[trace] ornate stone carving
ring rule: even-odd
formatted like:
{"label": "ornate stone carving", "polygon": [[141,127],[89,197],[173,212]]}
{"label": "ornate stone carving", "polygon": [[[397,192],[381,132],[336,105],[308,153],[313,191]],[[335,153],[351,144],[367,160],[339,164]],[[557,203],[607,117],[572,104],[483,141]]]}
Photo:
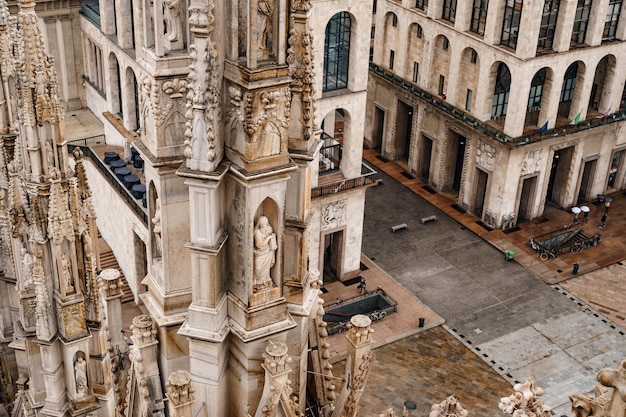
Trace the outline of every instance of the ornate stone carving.
{"label": "ornate stone carving", "polygon": [[227,120],[228,132],[226,145],[242,154],[245,152],[245,141],[243,128],[244,116],[243,97],[240,88],[234,85],[232,85],[228,88],[231,105],[228,114]]}
{"label": "ornate stone carving", "polygon": [[210,1],[209,7],[197,6],[189,6],[189,25],[195,30],[204,29],[208,28],[213,24],[214,18],[212,12],[214,5],[213,1]]}
{"label": "ornate stone carving", "polygon": [[33,248],[33,253],[35,256],[35,261],[33,269],[33,278],[35,282],[36,298],[37,332],[38,339],[49,340],[53,336],[53,332],[57,330],[51,327],[51,311],[52,311],[45,280],[45,274],[42,262],[42,258],[43,254],[41,249],[36,243]]}
{"label": "ornate stone carving", "polygon": [[191,376],[189,372],[184,370],[181,370],[171,373],[166,383],[166,387],[168,391],[166,395],[169,400],[174,407],[178,407],[195,401],[195,390],[191,383]]}
{"label": "ornate stone carving", "polygon": [[322,206],[321,219],[321,230],[327,230],[335,228],[342,226],[346,224],[346,200],[344,199]]}
{"label": "ornate stone carving", "polygon": [[290,104],[291,94],[289,88],[283,88],[275,90],[265,90],[258,93],[246,93],[244,98],[246,117],[244,121],[244,129],[248,136],[248,142],[256,144],[256,153],[255,157],[259,158],[278,154],[286,150],[287,142],[286,144],[287,131],[290,114]]}
{"label": "ornate stone carving", "polygon": [[623,360],[616,370],[610,369],[603,369],[598,374],[598,380],[602,385],[613,389],[608,405],[608,410],[604,413],[608,417],[623,417],[626,411],[626,360]]}
{"label": "ornate stone carving", "polygon": [[305,140],[309,140],[312,136],[315,130],[314,115],[316,109],[315,102],[315,97],[316,91],[314,87],[315,80],[313,42],[312,30],[308,25],[308,19],[304,22],[297,22],[295,18],[291,18],[291,24],[290,35],[288,40],[289,46],[287,53],[287,61],[290,67],[290,74],[292,78],[291,88],[293,93],[292,104],[294,112],[294,119],[300,119],[290,121],[297,126],[293,128],[296,130],[291,132],[290,136],[301,137]]}
{"label": "ornate stone carving", "polygon": [[576,417],[602,417],[610,398],[610,391],[602,386],[601,384],[597,384],[592,395],[585,393],[577,393],[569,396],[571,403],[571,407]]}
{"label": "ornate stone carving", "polygon": [[439,404],[433,404],[430,411],[429,417],[467,417],[468,411],[463,408],[454,395],[448,397]]}
{"label": "ornate stone carving", "polygon": [[170,80],[163,83],[162,88],[163,92],[169,95],[171,99],[177,99],[182,97],[186,94],[188,89],[187,86],[187,82],[188,81],[177,78]]}
{"label": "ornate stone carving", "polygon": [[505,413],[517,417],[551,417],[550,407],[544,405],[538,397],[544,394],[544,389],[535,386],[533,380],[529,378],[524,384],[519,383],[514,385],[514,394],[500,399],[499,408]]}
{"label": "ornate stone carving", "polygon": [[293,0],[291,3],[292,10],[298,12],[306,12],[310,10],[311,9],[311,5],[310,0]]}
{"label": "ornate stone carving", "polygon": [[157,331],[152,319],[147,315],[139,315],[134,318],[131,327],[133,333],[132,338],[135,343],[140,346],[146,345],[152,343],[156,342],[156,337]]}
{"label": "ornate stone carving", "polygon": [[271,276],[271,269],[275,263],[275,255],[277,247],[276,235],[266,216],[261,216],[258,220],[254,233],[254,256],[253,279],[253,289],[255,293],[273,287],[273,282]]}
{"label": "ornate stone carving", "polygon": [[476,164],[482,167],[491,172],[493,172],[494,166],[495,166],[496,150],[493,146],[481,141],[479,141],[477,145],[476,156]]}
{"label": "ornate stone carving", "polygon": [[541,159],[542,148],[536,149],[525,153],[521,172],[521,176],[523,176],[539,172],[541,167],[541,163],[542,157]]}

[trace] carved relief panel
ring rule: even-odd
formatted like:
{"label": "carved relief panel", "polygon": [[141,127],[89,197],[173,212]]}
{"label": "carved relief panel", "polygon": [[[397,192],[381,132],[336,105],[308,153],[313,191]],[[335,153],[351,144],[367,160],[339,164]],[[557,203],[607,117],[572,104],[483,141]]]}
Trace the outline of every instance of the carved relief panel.
{"label": "carved relief panel", "polygon": [[492,146],[484,142],[479,141],[477,145],[476,156],[476,164],[482,167],[491,172],[493,171],[495,165],[496,153],[496,149]]}
{"label": "carved relief panel", "polygon": [[346,200],[340,200],[335,202],[322,206],[321,217],[321,230],[328,230],[336,228],[342,226],[346,224]]}

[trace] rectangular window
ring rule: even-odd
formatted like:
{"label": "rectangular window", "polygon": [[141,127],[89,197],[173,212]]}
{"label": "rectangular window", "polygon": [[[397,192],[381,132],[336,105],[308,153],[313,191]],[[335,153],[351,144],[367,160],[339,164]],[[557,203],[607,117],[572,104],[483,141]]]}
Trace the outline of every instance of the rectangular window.
{"label": "rectangular window", "polygon": [[416,0],[415,3],[415,7],[424,11],[428,4],[428,1],[426,0]]}
{"label": "rectangular window", "polygon": [[471,62],[472,64],[476,64],[477,62],[477,52],[474,50],[472,50],[471,53]]}
{"label": "rectangular window", "polygon": [[484,35],[487,14],[488,0],[474,0],[473,4],[471,21],[470,26],[470,31],[482,36]]}
{"label": "rectangular window", "polygon": [[500,93],[494,94],[492,105],[492,112],[491,117],[494,118],[506,115],[507,111],[509,96],[509,91],[505,91]]}
{"label": "rectangular window", "polygon": [[373,62],[374,54],[374,49],[375,48],[371,47],[369,49],[369,62]]}
{"label": "rectangular window", "polygon": [[417,36],[418,38],[422,38],[423,36],[423,30],[421,26],[419,24],[417,27]]}
{"label": "rectangular window", "polygon": [[557,21],[560,4],[560,0],[545,0],[544,5],[537,45],[539,50],[546,50],[551,49],[553,44]]}
{"label": "rectangular window", "polygon": [[445,77],[442,75],[440,75],[439,78],[439,83],[438,92],[439,96],[443,96],[445,93]]}
{"label": "rectangular window", "polygon": [[578,0],[578,3],[575,15],[571,40],[571,45],[579,45],[584,44],[592,4],[592,0]]}
{"label": "rectangular window", "polygon": [[442,45],[442,49],[444,50],[448,50],[449,48],[449,41],[448,39],[444,37],[443,40]]}
{"label": "rectangular window", "polygon": [[624,87],[622,93],[620,105],[620,110],[622,110],[626,109],[626,84],[625,82]]}
{"label": "rectangular window", "polygon": [[415,83],[417,83],[418,79],[419,66],[418,62],[414,62],[413,65],[413,74],[412,81]]}
{"label": "rectangular window", "polygon": [[504,13],[501,37],[501,44],[515,49],[517,44],[518,35],[523,4],[523,0],[507,0],[506,3]]}
{"label": "rectangular window", "polygon": [[575,88],[576,80],[575,76],[574,78],[566,78],[563,83],[562,89],[560,97],[560,102],[563,102],[572,100]]}
{"label": "rectangular window", "polygon": [[470,111],[471,111],[472,100],[473,92],[472,90],[468,89],[466,95],[466,99],[465,110]]}
{"label": "rectangular window", "polygon": [[455,22],[455,17],[457,4],[457,0],[444,0],[442,17],[443,19],[453,23]]}
{"label": "rectangular window", "polygon": [[531,86],[528,103],[527,111],[532,111],[536,110],[540,106],[542,97],[543,89],[543,84]]}
{"label": "rectangular window", "polygon": [[375,14],[376,14],[377,8],[377,0],[373,0],[373,4],[372,13]]}
{"label": "rectangular window", "polygon": [[389,66],[392,71],[394,67],[395,54],[395,51],[393,50],[390,51],[390,55]]}
{"label": "rectangular window", "polygon": [[375,28],[373,25],[371,28],[371,39],[374,39],[375,37]]}
{"label": "rectangular window", "polygon": [[603,41],[607,41],[614,40],[619,19],[622,5],[622,0],[610,0],[607,10],[607,14],[604,27],[603,34]]}
{"label": "rectangular window", "polygon": [[398,23],[398,18],[396,14],[393,14],[392,17],[392,25],[393,27],[397,27]]}

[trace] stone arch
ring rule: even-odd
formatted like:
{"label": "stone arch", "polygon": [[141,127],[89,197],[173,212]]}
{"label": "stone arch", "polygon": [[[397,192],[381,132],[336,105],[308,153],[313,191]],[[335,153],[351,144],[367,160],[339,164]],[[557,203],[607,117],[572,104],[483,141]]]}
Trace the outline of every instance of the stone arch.
{"label": "stone arch", "polygon": [[415,83],[420,84],[419,80],[420,70],[423,64],[421,59],[424,55],[424,44],[425,46],[423,31],[422,27],[417,23],[411,23],[407,34],[408,40],[406,43],[407,47],[405,55],[407,57],[406,62],[406,74],[411,76],[411,80]]}
{"label": "stone arch", "polygon": [[563,117],[573,119],[580,111],[582,116],[582,109],[580,107],[582,103],[581,97],[586,71],[586,64],[582,61],[575,61],[568,67],[563,76],[563,81],[561,86],[561,90],[559,98],[558,117]]}
{"label": "stone arch", "polygon": [[121,91],[121,73],[119,63],[115,53],[111,52],[108,58],[108,84],[109,98],[108,102],[111,113],[116,114],[123,118],[123,103]]}
{"label": "stone arch", "polygon": [[553,87],[554,73],[550,67],[543,67],[538,70],[531,79],[531,83],[529,87],[528,100],[526,109],[525,126],[536,126],[543,127],[550,117],[543,105],[544,101],[551,97],[551,91]]}
{"label": "stone arch", "polygon": [[337,170],[341,167],[343,150],[344,145],[350,146],[352,129],[350,112],[344,108],[336,108],[328,112],[323,119],[321,124],[326,135],[324,138],[324,144],[321,151],[319,165],[320,172],[325,172]]}
{"label": "stone arch", "polygon": [[492,64],[490,71],[490,83],[488,91],[492,92],[492,96],[488,96],[491,101],[491,119],[494,120],[504,119],[506,116],[509,98],[510,87],[512,82],[511,77],[511,73],[508,67],[504,62],[497,61]]}
{"label": "stone arch", "polygon": [[448,38],[442,34],[435,37],[433,44],[433,58],[431,64],[429,88],[432,92],[445,99],[448,83],[448,77],[450,69],[450,49],[451,49]]}
{"label": "stone arch", "polygon": [[134,71],[131,67],[127,67],[124,82],[124,89],[127,93],[125,103],[126,108],[123,112],[128,115],[125,120],[127,129],[135,131],[141,128],[141,117],[139,99],[139,94],[140,94],[138,81]]}
{"label": "stone arch", "polygon": [[[282,230],[281,217],[281,212],[278,203],[270,197],[266,197],[257,208],[254,216],[253,229],[251,235],[253,238],[253,244],[255,248],[257,244],[255,234],[261,217],[266,217],[275,235],[274,240],[276,246],[270,246],[270,250],[274,250],[274,261],[270,268],[270,276],[274,286],[280,286],[281,282],[280,278],[281,274],[280,262],[281,258],[281,235],[280,231]],[[256,267],[257,255],[255,254],[254,258],[255,265],[253,268],[253,274]]]}
{"label": "stone arch", "polygon": [[457,84],[457,90],[455,95],[459,103],[467,111],[472,111],[474,107],[474,101],[477,93],[478,87],[480,68],[480,60],[477,51],[470,47],[466,47],[461,53],[460,67],[455,70],[459,73],[459,81]]}
{"label": "stone arch", "polygon": [[589,99],[589,108],[593,112],[605,113],[609,111],[611,95],[610,88],[615,77],[616,62],[616,58],[613,54],[608,54],[599,61],[596,67],[592,88]]}

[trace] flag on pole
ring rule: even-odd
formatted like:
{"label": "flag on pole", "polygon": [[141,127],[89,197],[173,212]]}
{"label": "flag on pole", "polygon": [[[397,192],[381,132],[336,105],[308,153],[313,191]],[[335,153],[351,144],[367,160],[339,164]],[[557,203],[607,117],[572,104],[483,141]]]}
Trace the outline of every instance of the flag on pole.
{"label": "flag on pole", "polygon": [[579,112],[569,124],[572,125],[577,125],[580,121],[581,112]]}
{"label": "flag on pole", "polygon": [[541,127],[538,131],[538,133],[542,133],[547,132],[548,128],[548,121],[546,121]]}

